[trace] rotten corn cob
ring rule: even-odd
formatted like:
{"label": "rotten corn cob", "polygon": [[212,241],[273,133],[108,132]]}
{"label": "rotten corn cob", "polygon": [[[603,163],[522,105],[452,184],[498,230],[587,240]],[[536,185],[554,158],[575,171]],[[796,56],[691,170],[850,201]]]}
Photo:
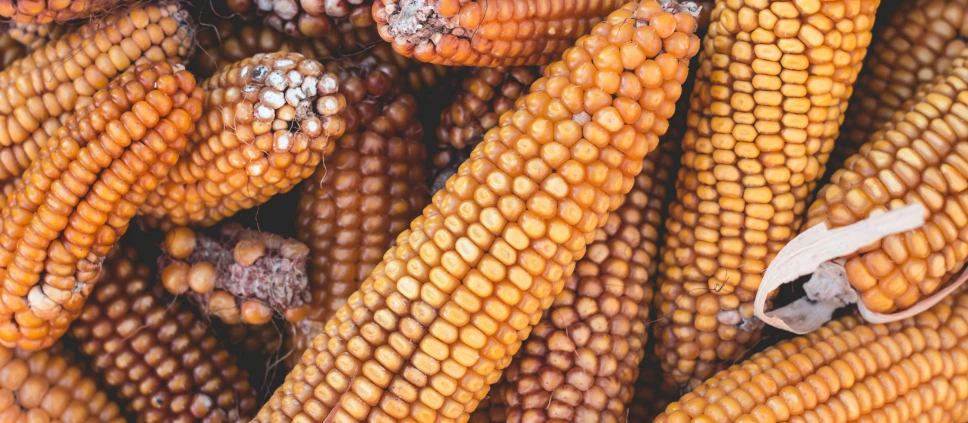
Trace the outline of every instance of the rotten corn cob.
{"label": "rotten corn cob", "polygon": [[62,23],[67,21],[89,17],[93,14],[107,10],[124,0],[0,0],[0,17],[10,19],[16,22],[30,22],[42,24],[52,22]]}
{"label": "rotten corn cob", "polygon": [[836,170],[867,141],[873,133],[880,129],[903,104],[914,96],[921,85],[928,83],[944,71],[968,44],[968,20],[968,0],[920,0],[912,2],[901,2],[901,6],[892,16],[888,24],[875,33],[868,59],[854,87],[855,91],[843,125],[830,160],[828,168]]}
{"label": "rotten corn cob", "polygon": [[265,24],[292,37],[302,37],[315,38],[324,37],[334,33],[347,32],[354,29],[373,26],[372,7],[372,0],[226,0],[230,9],[243,16],[254,14],[264,18]]}
{"label": "rotten corn cob", "polygon": [[0,344],[28,349],[42,348],[53,344],[77,316],[96,281],[101,261],[127,229],[139,206],[165,175],[187,143],[186,135],[192,132],[201,113],[202,92],[189,72],[161,61],[138,66],[120,76],[94,95],[90,105],[75,112],[51,141],[50,148],[26,170],[0,214],[0,273],[2,305],[0,309]]}
{"label": "rotten corn cob", "polygon": [[100,280],[81,316],[71,328],[70,335],[106,385],[111,387],[137,421],[145,423],[176,422],[244,422],[255,410],[257,399],[246,373],[237,366],[235,356],[211,334],[209,325],[165,292],[164,288],[153,279],[151,267],[139,262],[133,249],[119,246],[105,262]]}
{"label": "rotten corn cob", "polygon": [[631,188],[647,154],[664,134],[688,72],[688,60],[699,49],[693,3],[647,1],[625,4],[564,53],[562,60],[551,65],[512,112],[505,113],[498,127],[492,129],[419,218],[415,219],[347,304],[338,311],[260,413],[255,422],[314,421],[446,421],[467,419],[545,310],[549,308],[595,232]]}
{"label": "rotten corn cob", "polygon": [[926,223],[920,228],[886,237],[847,258],[844,266],[849,283],[860,293],[860,298],[871,311],[885,313],[907,308],[936,291],[953,275],[961,271],[968,259],[968,221],[968,145],[964,141],[968,135],[968,50],[963,50],[946,71],[897,110],[893,118],[864,144],[859,152],[848,159],[844,168],[834,173],[829,184],[822,188],[808,212],[807,228],[823,223],[832,228],[852,224],[873,214],[919,202],[927,208]]}
{"label": "rotten corn cob", "polygon": [[758,340],[763,324],[753,316],[753,300],[762,276],[773,257],[800,230],[809,197],[821,177],[869,42],[878,0],[843,2],[838,0],[772,1],[737,2],[717,0],[703,47],[684,138],[682,164],[677,180],[677,199],[670,207],[660,267],[655,351],[665,373],[681,385],[695,386],[713,373],[720,361],[737,360]]}
{"label": "rotten corn cob", "polygon": [[258,206],[273,196],[287,192],[312,174],[326,152],[332,149],[331,138],[342,134],[345,122],[339,115],[347,102],[339,92],[336,75],[326,72],[320,63],[296,53],[257,54],[221,70],[201,85],[205,90],[205,111],[186,151],[163,182],[153,191],[139,211],[150,224],[167,229],[176,226],[210,226],[240,210]]}
{"label": "rotten corn cob", "polygon": [[375,0],[373,7],[373,17],[376,21],[382,38],[392,44],[395,51],[407,57],[413,57],[423,62],[450,65],[489,66],[514,66],[547,64],[554,60],[579,37],[589,32],[596,23],[624,3],[619,0],[552,2],[533,0],[508,1],[496,0]]}
{"label": "rotten corn cob", "polygon": [[672,404],[656,419],[655,423],[800,422],[960,422],[968,417],[968,293],[960,293],[948,298],[928,311],[914,317],[886,325],[867,324],[853,317],[841,318],[808,335],[781,342],[718,374]]}
{"label": "rotten corn cob", "polygon": [[284,317],[293,323],[304,319],[309,311],[310,292],[306,270],[309,248],[300,242],[273,234],[243,228],[239,223],[228,223],[219,226],[214,233],[197,232],[185,227],[174,228],[166,233],[163,245],[163,254],[158,257],[159,276],[164,287],[172,294],[185,296],[199,307],[203,315],[214,316],[231,325],[242,323],[253,325],[266,325],[275,316]]}
{"label": "rotten corn cob", "polygon": [[90,97],[134,64],[150,61],[164,61],[170,59],[186,59],[193,49],[192,36],[194,31],[185,10],[173,3],[166,5],[134,6],[83,26],[78,30],[40,46],[29,55],[7,66],[0,74],[0,149],[0,181],[19,176],[40,155],[48,139],[39,135],[52,122],[63,121],[80,105],[90,104]]}

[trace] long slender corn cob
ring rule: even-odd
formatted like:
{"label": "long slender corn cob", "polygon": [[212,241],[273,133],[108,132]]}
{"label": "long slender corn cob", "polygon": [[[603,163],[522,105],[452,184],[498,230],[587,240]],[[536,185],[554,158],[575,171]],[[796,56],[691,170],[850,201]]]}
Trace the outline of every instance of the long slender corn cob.
{"label": "long slender corn cob", "polygon": [[76,31],[79,28],[75,25],[54,23],[18,22],[11,22],[6,25],[6,30],[10,37],[32,50],[41,46],[50,40],[58,38],[70,32]]}
{"label": "long slender corn cob", "polygon": [[94,96],[90,106],[77,111],[58,132],[42,156],[28,168],[0,214],[0,278],[2,282],[0,314],[0,343],[31,349],[48,347],[62,335],[71,321],[75,319],[96,281],[101,261],[126,230],[138,207],[165,176],[187,143],[186,136],[194,130],[194,122],[200,117],[202,93],[191,74],[162,62],[139,66],[121,75]]}
{"label": "long slender corn cob", "polygon": [[351,31],[355,28],[370,27],[374,24],[372,14],[372,0],[229,0],[228,5],[234,12],[244,15],[256,14],[264,17],[265,24],[292,37],[306,37],[313,38],[324,37],[334,33]]}
{"label": "long slender corn cob", "polygon": [[889,236],[846,258],[846,276],[870,311],[885,313],[909,307],[924,297],[933,293],[956,272],[960,272],[968,259],[968,231],[961,229],[968,226],[968,145],[964,141],[968,135],[968,49],[965,49],[936,81],[926,86],[901,107],[887,124],[871,136],[858,153],[848,159],[844,168],[834,173],[830,183],[821,190],[808,212],[807,228],[822,223],[830,227],[838,227],[857,222],[871,215],[917,202],[928,209],[927,224],[915,230]]}
{"label": "long slender corn cob", "polygon": [[868,59],[855,87],[855,93],[853,97],[828,167],[836,170],[840,168],[846,158],[856,153],[872,134],[889,121],[896,110],[916,93],[920,85],[928,83],[945,70],[964,48],[968,47],[968,26],[965,19],[968,15],[968,0],[920,0],[912,2],[902,2],[901,6],[892,16],[888,24],[875,34]]}
{"label": "long slender corn cob", "polygon": [[27,51],[25,46],[17,41],[7,33],[0,34],[0,70],[4,69],[22,57],[26,55]]}
{"label": "long slender corn cob", "polygon": [[274,195],[287,192],[312,174],[325,152],[332,149],[331,138],[342,134],[345,122],[339,115],[347,103],[339,92],[335,75],[325,72],[321,63],[295,53],[258,54],[222,70],[201,85],[205,90],[205,112],[187,150],[157,190],[152,191],[140,211],[152,224],[164,227],[193,225],[210,226],[240,210],[260,205]]}
{"label": "long slender corn cob", "polygon": [[14,423],[52,422],[77,423],[123,423],[127,421],[120,414],[120,408],[98,386],[97,382],[89,376],[88,372],[74,357],[59,344],[49,349],[34,352],[0,347],[0,421]]}
{"label": "long slender corn cob", "polygon": [[297,238],[311,246],[310,275],[312,290],[311,314],[307,320],[296,325],[290,338],[290,364],[295,365],[316,336],[373,270],[395,239],[431,200],[425,170],[426,150],[423,144],[423,127],[416,117],[418,107],[412,95],[402,93],[400,70],[372,55],[362,55],[350,61],[335,61],[330,64],[340,79],[340,91],[347,99],[348,106],[344,114],[347,126],[326,166],[322,166],[302,185],[296,223]]}
{"label": "long slender corn cob", "polygon": [[452,65],[491,66],[509,66],[538,65],[552,62],[579,37],[589,32],[598,21],[624,3],[619,0],[583,1],[565,3],[534,0],[509,1],[495,0],[375,0],[373,8],[373,15],[383,39],[393,44],[393,48],[399,53],[425,62]]}
{"label": "long slender corn cob", "polygon": [[139,262],[133,249],[121,246],[105,262],[100,281],[79,319],[71,327],[70,336],[79,343],[81,353],[85,355],[106,384],[115,390],[137,422],[149,423],[168,422],[242,422],[253,413],[257,404],[255,394],[245,371],[237,367],[234,355],[210,333],[210,327],[179,302],[168,296],[161,285],[153,280],[151,267]]}
{"label": "long slender corn cob", "polygon": [[504,113],[498,128],[492,129],[428,207],[397,240],[371,275],[329,323],[254,421],[261,422],[304,421],[450,421],[467,419],[545,310],[549,308],[594,233],[631,188],[646,155],[664,133],[688,73],[688,60],[699,49],[693,3],[647,1],[625,4],[564,53],[562,60],[550,65],[513,112]]}
{"label": "long slender corn cob", "polygon": [[841,318],[808,335],[782,342],[718,374],[671,405],[656,419],[656,423],[687,422],[853,422],[960,422],[968,418],[968,348],[966,342],[968,327],[968,294],[962,293],[948,298],[942,303],[915,317],[886,325],[867,324],[853,317]]}
{"label": "long slender corn cob", "polygon": [[310,292],[306,268],[310,249],[298,241],[273,234],[244,228],[235,222],[220,225],[214,233],[197,232],[181,226],[167,232],[163,246],[163,254],[158,259],[159,275],[163,285],[170,293],[185,296],[199,307],[204,315],[214,316],[229,324],[266,325],[275,316],[283,316],[292,323],[303,320],[309,312]]}
{"label": "long slender corn cob", "polygon": [[588,245],[586,256],[577,263],[575,272],[565,283],[564,290],[555,297],[554,303],[524,343],[505,374],[509,385],[506,396],[509,422],[589,421],[616,422],[624,420],[632,398],[639,365],[644,357],[653,292],[649,270],[657,268],[658,236],[672,176],[669,165],[679,139],[664,136],[657,151],[646,157],[642,170],[625,200],[598,232],[594,242]]}
{"label": "long slender corn cob", "polygon": [[10,179],[19,175],[39,156],[45,145],[38,144],[36,133],[44,130],[45,122],[52,118],[63,120],[73,112],[76,107],[90,102],[90,96],[107,85],[110,80],[140,62],[187,58],[193,49],[191,38],[194,31],[186,12],[174,3],[162,6],[134,6],[83,26],[76,31],[38,47],[29,55],[7,66],[0,74],[0,131],[0,180]]}
{"label": "long slender corn cob", "polygon": [[16,22],[31,22],[35,23],[64,22],[77,19],[85,18],[91,15],[109,9],[124,0],[0,0],[0,17],[10,19]]}
{"label": "long slender corn cob", "polygon": [[821,177],[871,37],[871,29],[879,0],[842,1],[830,0],[736,2],[717,0],[702,52],[682,147],[684,152],[677,181],[677,197],[670,210],[660,269],[656,355],[661,359],[664,371],[680,385],[694,386],[711,375],[720,361],[739,359],[758,339],[763,323],[753,317],[753,300],[763,272],[774,256],[799,230],[810,194]]}

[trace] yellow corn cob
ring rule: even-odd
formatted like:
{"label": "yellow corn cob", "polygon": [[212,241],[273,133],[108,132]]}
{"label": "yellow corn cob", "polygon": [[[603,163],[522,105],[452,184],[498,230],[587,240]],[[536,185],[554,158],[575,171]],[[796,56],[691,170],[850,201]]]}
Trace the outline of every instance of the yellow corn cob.
{"label": "yellow corn cob", "polygon": [[623,4],[621,0],[554,2],[531,0],[510,1],[492,0],[375,0],[373,8],[373,17],[378,25],[381,37],[392,44],[395,51],[407,57],[413,57],[424,62],[451,65],[492,66],[514,66],[546,64],[554,60],[579,37],[587,33],[603,17]]}
{"label": "yellow corn cob", "polygon": [[835,170],[840,168],[846,158],[856,153],[872,134],[889,121],[893,113],[906,101],[913,97],[920,85],[927,83],[943,72],[964,48],[968,47],[968,27],[964,24],[968,15],[968,0],[919,0],[911,2],[901,2],[901,6],[892,16],[888,24],[875,33],[869,56],[855,86],[854,94],[828,167]]}
{"label": "yellow corn cob", "polygon": [[951,275],[961,271],[968,259],[968,190],[968,126],[968,49],[965,49],[936,81],[926,86],[895,112],[895,116],[863,145],[860,152],[850,157],[842,169],[833,174],[831,182],[822,189],[808,211],[807,228],[822,223],[830,227],[838,227],[854,223],[871,215],[913,203],[922,203],[927,209],[926,224],[917,229],[886,237],[846,259],[846,274],[852,286],[861,293],[861,299],[871,311],[885,313],[906,308],[938,290]]}
{"label": "yellow corn cob", "polygon": [[31,50],[41,46],[50,40],[58,38],[67,33],[72,32],[77,30],[77,26],[53,23],[47,23],[41,24],[34,22],[10,22],[6,27],[7,32],[13,39],[27,47]]}
{"label": "yellow corn cob", "polygon": [[29,55],[11,64],[0,73],[0,177],[2,181],[20,175],[32,161],[36,160],[45,145],[38,144],[37,131],[44,131],[45,122],[52,118],[64,120],[76,107],[90,102],[90,96],[107,85],[110,80],[131,67],[133,63],[187,58],[193,47],[191,40],[193,32],[186,11],[174,4],[163,6],[135,6],[83,26],[76,31],[38,47]]}
{"label": "yellow corn cob", "polygon": [[0,421],[14,423],[54,422],[73,423],[123,423],[127,421],[120,413],[119,408],[89,375],[85,366],[59,344],[49,349],[32,352],[0,346],[0,378]]}
{"label": "yellow corn cob", "polygon": [[853,317],[841,318],[808,335],[781,342],[718,374],[668,407],[654,423],[799,422],[845,423],[850,422],[959,422],[968,419],[968,305],[968,294],[960,293],[948,298],[930,310],[914,317],[886,325],[867,324]]}
{"label": "yellow corn cob", "polygon": [[222,70],[201,85],[205,90],[205,113],[192,137],[189,147],[157,190],[152,191],[140,211],[151,224],[164,227],[196,225],[209,226],[244,209],[262,204],[274,195],[287,192],[312,174],[325,152],[332,149],[331,138],[342,134],[344,121],[339,115],[347,101],[337,92],[338,84],[336,76],[325,72],[320,63],[295,53],[257,54]]}
{"label": "yellow corn cob", "polygon": [[645,157],[665,131],[688,73],[688,60],[699,49],[693,3],[646,1],[624,5],[563,54],[563,60],[550,65],[531,89],[486,137],[419,217],[413,221],[362,286],[336,314],[256,418],[257,422],[310,421],[408,421],[421,422],[466,420],[543,313],[549,308],[597,229],[631,188]]}
{"label": "yellow corn cob", "polygon": [[33,162],[16,185],[0,215],[0,299],[0,343],[27,349],[43,348],[54,343],[76,317],[95,283],[101,261],[124,232],[149,191],[153,190],[175,162],[187,142],[185,137],[194,130],[194,121],[200,117],[202,93],[191,74],[162,62],[138,66],[123,74],[93,96],[91,104],[74,113],[51,141],[51,145],[37,161]]}
{"label": "yellow corn cob", "polygon": [[671,206],[658,281],[657,354],[665,372],[679,384],[693,386],[711,375],[720,361],[739,359],[757,340],[763,323],[753,317],[753,300],[765,268],[780,249],[799,231],[809,197],[822,174],[869,42],[878,0],[841,1],[837,0],[759,1],[748,3],[719,0],[712,12],[710,29],[703,42],[683,146],[682,166],[677,177],[677,199]]}
{"label": "yellow corn cob", "polygon": [[0,0],[0,17],[11,19],[16,22],[31,22],[36,23],[61,22],[88,17],[92,14],[108,9],[124,0]]}
{"label": "yellow corn cob", "polygon": [[12,63],[26,55],[26,47],[17,41],[7,33],[0,34],[0,70],[4,69]]}

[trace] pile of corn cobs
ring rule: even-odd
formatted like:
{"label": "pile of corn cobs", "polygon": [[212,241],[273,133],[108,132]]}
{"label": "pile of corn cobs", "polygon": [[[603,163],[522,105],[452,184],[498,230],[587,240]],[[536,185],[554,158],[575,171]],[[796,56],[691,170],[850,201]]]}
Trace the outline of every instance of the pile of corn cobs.
{"label": "pile of corn cobs", "polygon": [[216,0],[195,5],[176,0],[0,0],[0,381],[0,422],[670,422],[968,422],[968,293],[959,290],[922,314],[893,323],[871,324],[847,310],[822,328],[799,338],[766,329],[754,315],[753,301],[770,261],[798,234],[813,226],[843,227],[917,202],[926,210],[922,227],[886,237],[840,260],[844,281],[870,311],[888,313],[908,310],[951,284],[968,262],[968,4],[966,0],[714,0]]}

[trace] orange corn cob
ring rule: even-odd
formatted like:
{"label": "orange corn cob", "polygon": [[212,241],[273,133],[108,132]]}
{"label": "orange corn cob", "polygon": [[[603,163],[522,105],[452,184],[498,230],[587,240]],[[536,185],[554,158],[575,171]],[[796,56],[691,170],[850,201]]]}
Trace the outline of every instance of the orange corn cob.
{"label": "orange corn cob", "polygon": [[563,59],[551,65],[531,89],[486,137],[420,216],[400,236],[362,286],[336,314],[256,418],[256,422],[313,421],[465,421],[488,391],[544,311],[548,309],[597,229],[608,221],[609,211],[617,208],[641,169],[644,158],[665,131],[688,73],[688,60],[699,49],[693,3],[645,1],[622,6],[563,54]]}
{"label": "orange corn cob", "polygon": [[240,210],[260,205],[274,195],[287,192],[312,174],[325,152],[332,149],[331,138],[341,135],[345,124],[339,115],[347,101],[337,92],[338,82],[334,74],[326,73],[320,63],[295,53],[257,54],[222,70],[201,85],[205,90],[205,111],[188,149],[157,189],[151,192],[140,213],[146,216],[150,224],[166,228],[190,225],[210,226]]}
{"label": "orange corn cob", "polygon": [[0,34],[0,70],[4,69],[17,60],[26,55],[26,47],[17,41],[7,33]]}
{"label": "orange corn cob", "polygon": [[954,274],[961,272],[968,258],[968,187],[968,145],[964,141],[968,135],[968,49],[965,49],[936,81],[926,86],[895,112],[894,117],[868,140],[859,152],[848,159],[844,168],[833,174],[831,182],[822,189],[808,211],[807,228],[822,223],[830,227],[839,227],[854,223],[871,215],[917,202],[927,208],[926,224],[917,229],[889,236],[845,259],[846,274],[851,284],[861,295],[861,299],[871,311],[885,313],[907,308],[936,291]]}
{"label": "orange corn cob", "polygon": [[173,165],[200,115],[202,93],[191,74],[162,62],[141,65],[121,75],[94,96],[90,105],[77,111],[57,133],[42,156],[27,169],[0,214],[0,287],[0,344],[28,349],[43,348],[54,343],[76,317],[95,283],[102,259],[126,230],[138,207]]}
{"label": "orange corn cob", "polygon": [[269,26],[292,37],[303,37],[316,38],[363,27],[373,26],[372,10],[372,0],[228,0],[229,8],[239,14],[264,16],[264,23]]}
{"label": "orange corn cob", "polygon": [[89,375],[85,367],[59,344],[55,347],[42,351],[29,351],[0,347],[0,417],[0,421],[14,423],[52,422],[91,423],[123,423],[127,421],[120,414],[119,408]]}
{"label": "orange corn cob", "polygon": [[204,315],[214,316],[229,324],[266,325],[276,315],[283,316],[292,323],[304,319],[309,311],[310,292],[306,267],[310,249],[302,243],[273,234],[247,229],[235,222],[221,225],[215,233],[210,234],[181,227],[168,231],[163,244],[163,253],[158,259],[159,274],[163,285],[170,293],[185,296],[198,305]]}
{"label": "orange corn cob", "polygon": [[0,0],[0,17],[11,19],[16,22],[32,22],[41,24],[51,22],[65,22],[70,20],[86,18],[93,14],[106,10],[122,2],[122,0]]}
{"label": "orange corn cob", "polygon": [[83,26],[76,31],[38,47],[29,55],[7,66],[0,74],[0,131],[0,181],[19,176],[39,155],[46,145],[38,144],[37,134],[52,117],[64,121],[78,106],[90,103],[90,96],[107,86],[108,82],[131,67],[134,63],[187,58],[191,52],[193,28],[185,10],[174,4],[162,6],[135,6]]}
{"label": "orange corn cob", "polygon": [[6,206],[8,201],[15,192],[15,185],[17,181],[13,180],[8,181],[0,182],[0,211]]}
{"label": "orange corn cob", "polygon": [[853,317],[841,318],[808,335],[781,342],[718,374],[672,404],[656,419],[655,423],[690,422],[716,423],[737,422],[818,422],[835,423],[858,422],[959,422],[968,419],[968,302],[968,293],[963,292],[948,298],[930,310],[912,318],[886,325],[867,324]]}
{"label": "orange corn cob", "polygon": [[257,404],[256,394],[249,382],[247,373],[237,366],[235,355],[210,333],[210,326],[177,301],[167,295],[160,284],[152,280],[151,267],[139,262],[133,249],[121,246],[106,260],[100,280],[82,314],[71,328],[70,335],[104,382],[113,389],[138,423],[185,422],[241,422],[251,416]]}
{"label": "orange corn cob", "polygon": [[968,0],[919,0],[912,2],[901,2],[901,6],[892,16],[888,24],[876,32],[865,67],[857,81],[854,94],[828,167],[835,170],[840,168],[846,158],[856,153],[875,131],[879,130],[904,103],[915,95],[920,85],[931,82],[937,75],[942,73],[968,44],[968,27],[964,23],[968,15]]}
{"label": "orange corn cob", "polygon": [[671,205],[658,281],[657,352],[664,371],[680,385],[694,386],[711,375],[720,361],[737,360],[757,341],[763,323],[753,317],[753,300],[763,273],[775,254],[797,233],[804,217],[807,201],[820,177],[830,152],[871,37],[871,28],[879,1],[808,0],[801,2],[760,2],[747,5],[723,0],[716,2],[708,34],[704,39],[683,145],[682,167],[678,173],[676,201]]}
{"label": "orange corn cob", "polygon": [[375,0],[373,8],[373,17],[378,25],[381,37],[393,45],[394,50],[407,57],[413,57],[424,62],[451,65],[490,66],[514,66],[546,64],[554,60],[579,37],[589,32],[596,23],[624,3],[619,0],[560,2],[544,2],[536,0],[504,1],[494,0]]}

